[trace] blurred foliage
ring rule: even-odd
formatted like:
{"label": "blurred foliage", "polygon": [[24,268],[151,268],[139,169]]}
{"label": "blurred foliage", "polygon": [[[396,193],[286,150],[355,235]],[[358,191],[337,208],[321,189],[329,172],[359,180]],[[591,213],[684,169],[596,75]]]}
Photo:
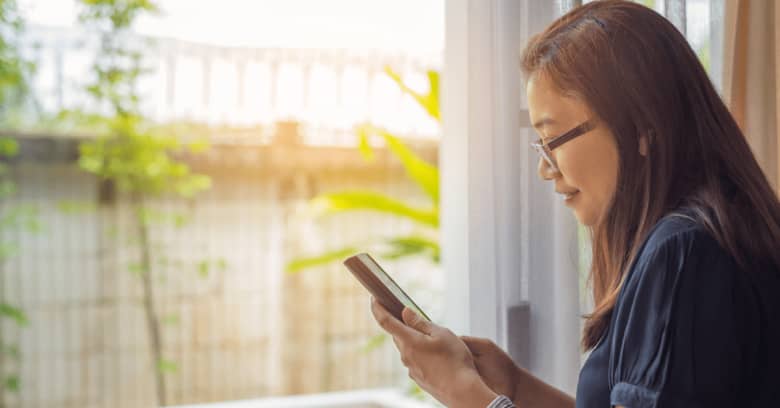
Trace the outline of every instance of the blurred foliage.
{"label": "blurred foliage", "polygon": [[[383,259],[398,259],[403,257],[424,255],[437,264],[440,260],[440,250],[438,242],[439,212],[439,172],[437,167],[423,159],[402,142],[401,138],[382,128],[371,124],[362,124],[357,127],[358,148],[365,160],[369,161],[374,160],[374,151],[369,142],[372,137],[381,138],[386,146],[401,163],[409,179],[423,191],[429,200],[429,205],[421,207],[412,203],[408,203],[381,192],[360,190],[341,191],[319,195],[310,201],[310,206],[319,217],[340,213],[359,211],[369,211],[386,214],[413,222],[417,227],[418,232],[408,236],[378,238],[372,241],[336,249],[320,254],[296,258],[287,263],[286,268],[287,273],[294,273],[340,261],[353,254],[364,251],[376,253]],[[403,80],[400,75],[388,67],[384,71],[398,86],[403,92],[409,94],[431,117],[440,122],[439,99],[439,73],[435,71],[427,72],[428,92],[424,94],[411,89]]]}
{"label": "blurred foliage", "polygon": [[347,247],[313,256],[295,259],[288,263],[286,270],[289,272],[298,272],[310,268],[343,260],[359,251],[356,247]]}
{"label": "blurred foliage", "polygon": [[[351,245],[315,255],[296,258],[287,263],[286,270],[290,274],[342,261],[346,258],[359,252],[377,253],[383,259],[393,260],[411,256],[425,256],[435,263],[440,263],[440,248],[438,240],[439,226],[439,172],[437,167],[423,159],[402,142],[401,138],[382,128],[371,124],[362,124],[356,128],[359,152],[366,161],[373,161],[375,155],[370,143],[372,137],[381,138],[386,146],[401,163],[409,179],[423,191],[429,200],[429,204],[423,207],[397,199],[381,192],[358,190],[341,191],[319,195],[310,201],[310,206],[315,214],[321,216],[358,211],[369,211],[385,214],[412,222],[418,231],[407,236],[378,238],[372,241]],[[415,91],[406,84],[398,73],[387,67],[385,72],[403,92],[411,96],[426,113],[437,121],[441,122],[439,103],[439,72],[427,71],[428,90],[425,94]],[[360,349],[361,353],[368,353],[384,345],[389,337],[385,332],[370,337]],[[431,397],[414,382],[410,380],[406,393],[418,399],[432,401]]]}
{"label": "blurred foliage", "polygon": [[[155,210],[150,204],[156,196],[170,196],[189,199],[212,186],[208,176],[194,172],[184,160],[186,156],[204,152],[209,147],[205,137],[192,138],[193,132],[186,133],[189,137],[184,139],[181,125],[156,125],[142,115],[139,108],[140,96],[137,91],[139,78],[151,71],[143,65],[145,41],[131,35],[130,31],[135,20],[145,13],[154,13],[159,10],[153,2],[146,0],[80,0],[81,11],[78,18],[82,25],[100,33],[100,46],[92,68],[93,80],[86,85],[86,91],[96,108],[92,110],[79,109],[61,112],[57,117],[58,127],[96,136],[80,143],[78,164],[80,168],[115,186],[133,209],[136,236],[127,239],[139,248],[139,258],[127,264],[127,271],[138,277],[142,286],[143,304],[152,360],[152,367],[156,388],[157,405],[166,406],[166,374],[178,372],[178,363],[164,357],[162,347],[163,325],[172,325],[171,316],[159,317],[154,302],[154,285],[165,280],[152,278],[153,265],[176,269],[184,263],[168,259],[164,254],[165,245],[154,241],[150,231],[153,225],[172,225],[177,228],[183,227],[190,220],[186,215]],[[191,263],[199,276],[206,277],[213,268],[226,269],[225,260],[199,260]],[[61,210],[77,213],[90,206],[77,203],[61,203]]]}
{"label": "blurred foliage", "polygon": [[24,22],[20,15],[16,0],[0,0],[0,126],[7,127],[13,127],[21,121],[21,111],[31,93],[29,83],[35,68],[34,64],[20,54],[19,49],[20,37],[24,29]]}
{"label": "blurred foliage", "polygon": [[189,197],[210,187],[210,180],[207,176],[194,173],[177,155],[202,152],[209,147],[203,139],[186,142],[176,133],[164,131],[173,129],[155,126],[140,114],[137,86],[140,77],[150,71],[143,67],[142,49],[129,43],[129,35],[134,19],[145,12],[157,12],[158,8],[152,2],[145,0],[81,0],[82,10],[78,18],[81,23],[101,33],[100,49],[92,68],[96,78],[86,88],[89,95],[107,115],[77,110],[62,112],[59,117],[60,122],[71,123],[76,128],[86,129],[99,136],[80,145],[79,165],[83,169],[104,179],[113,181],[121,191],[153,196],[169,193]]}
{"label": "blurred foliage", "polygon": [[393,71],[390,67],[386,67],[385,72],[400,88],[404,92],[412,96],[417,101],[420,106],[424,108],[429,115],[440,122],[441,120],[439,98],[440,75],[437,71],[429,70],[427,73],[429,86],[427,94],[422,94],[412,89],[405,84],[399,74]]}
{"label": "blurred foliage", "polygon": [[703,45],[699,47],[699,48],[695,50],[697,56],[708,74],[711,74],[711,65],[712,67],[711,58],[711,41],[708,37]]}
{"label": "blurred foliage", "polygon": [[[0,138],[0,200],[5,201],[0,209],[0,232],[10,230],[20,230],[33,233],[40,230],[37,209],[29,205],[19,204],[8,205],[6,200],[16,193],[16,185],[13,181],[6,161],[19,153],[19,146],[16,140],[9,138]],[[21,385],[21,380],[11,367],[6,367],[8,362],[14,360],[19,363],[19,355],[17,345],[6,343],[4,338],[0,336],[0,378],[2,382],[0,386],[0,406],[4,403],[3,391],[18,392]],[[3,297],[4,290],[2,286],[3,280],[0,275],[0,326],[5,319],[11,322],[18,328],[26,327],[29,323],[26,313],[18,306],[6,301]],[[17,253],[17,242],[3,239],[0,242],[0,273],[5,266],[5,261]]]}
{"label": "blurred foliage", "polygon": [[639,2],[649,8],[654,9],[655,9],[656,4],[655,0],[640,0]]}
{"label": "blurred foliage", "polygon": [[120,191],[141,193],[152,196],[168,193],[174,193],[188,198],[210,187],[210,178],[204,175],[193,173],[187,164],[174,156],[186,153],[198,153],[203,151],[205,144],[201,140],[185,144],[176,135],[156,133],[151,127],[144,124],[140,116],[121,112],[114,117],[106,118],[108,129],[106,133],[92,140],[81,144],[79,162],[81,168],[102,178],[115,182]]}

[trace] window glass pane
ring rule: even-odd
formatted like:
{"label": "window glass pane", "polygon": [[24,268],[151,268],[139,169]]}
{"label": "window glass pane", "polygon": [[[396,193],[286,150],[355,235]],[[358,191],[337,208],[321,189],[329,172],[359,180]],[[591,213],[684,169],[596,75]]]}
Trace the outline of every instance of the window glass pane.
{"label": "window glass pane", "polygon": [[[369,294],[340,262],[356,252],[370,252],[433,321],[442,321],[444,277],[439,263],[438,160],[440,133],[438,88],[444,47],[444,0],[260,0],[152,0],[148,2],[56,0],[0,1],[0,128],[24,149],[16,158],[0,162],[0,311],[0,407],[152,407],[277,397],[285,399],[246,404],[270,407],[404,407],[426,396],[412,383],[392,341],[375,322],[369,310]],[[8,34],[16,34],[8,12],[17,5],[27,28],[19,36],[19,54],[32,56],[40,69],[30,71],[29,91],[32,126],[7,114],[8,78],[17,81],[10,60]],[[367,122],[376,126],[363,144],[357,128]],[[117,13],[133,23],[116,30]],[[154,2],[160,12],[132,8]],[[0,140],[6,153],[16,145],[10,140]],[[409,149],[388,149],[388,139]],[[127,107],[138,101],[140,112]]]}

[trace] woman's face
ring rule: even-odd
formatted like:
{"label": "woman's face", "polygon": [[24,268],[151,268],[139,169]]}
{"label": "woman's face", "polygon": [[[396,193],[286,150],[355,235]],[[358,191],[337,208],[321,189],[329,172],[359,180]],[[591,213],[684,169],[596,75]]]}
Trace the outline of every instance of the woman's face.
{"label": "woman's face", "polygon": [[618,150],[612,133],[594,117],[587,106],[575,97],[562,95],[546,75],[535,75],[528,81],[526,89],[531,122],[542,139],[546,141],[558,136],[574,128],[587,120],[593,120],[595,127],[590,131],[570,140],[552,151],[552,155],[559,170],[554,169],[541,157],[538,166],[538,174],[542,179],[552,181],[556,190],[574,212],[580,223],[587,226],[594,226],[606,210],[616,189],[619,164]]}

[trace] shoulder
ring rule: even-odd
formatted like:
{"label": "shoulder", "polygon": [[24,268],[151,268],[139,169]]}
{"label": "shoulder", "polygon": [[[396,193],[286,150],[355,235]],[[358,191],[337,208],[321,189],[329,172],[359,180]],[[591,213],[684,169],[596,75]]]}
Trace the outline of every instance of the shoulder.
{"label": "shoulder", "polygon": [[631,327],[630,321],[642,322],[645,327],[655,324],[659,327],[666,327],[674,316],[690,321],[703,311],[715,311],[731,305],[742,304],[749,294],[749,288],[743,284],[742,273],[732,256],[724,249],[704,226],[692,218],[670,215],[659,221],[648,236],[626,276],[616,302],[612,322],[615,330],[625,330]]}
{"label": "shoulder", "polygon": [[674,212],[667,215],[660,219],[652,229],[645,240],[644,248],[638,254],[643,255],[650,254],[674,243],[685,243],[694,244],[697,246],[706,246],[713,250],[722,250],[717,242],[710,232],[706,229],[702,223],[693,218],[690,214]]}
{"label": "shoulder", "polygon": [[669,215],[659,221],[645,240],[622,284],[615,306],[613,320],[614,330],[626,330],[631,320],[665,327],[673,316],[689,315],[689,308],[696,307],[699,311],[707,309],[727,296],[734,296],[740,274],[735,261],[719,244],[703,225],[691,218]]}
{"label": "shoulder", "polygon": [[654,269],[658,272],[659,267],[667,273],[678,274],[689,267],[703,266],[702,262],[707,261],[711,263],[715,261],[721,266],[736,267],[731,256],[718,242],[709,230],[687,212],[674,212],[665,216],[657,222],[648,235],[637,253],[636,258],[629,272],[631,275],[638,270]]}

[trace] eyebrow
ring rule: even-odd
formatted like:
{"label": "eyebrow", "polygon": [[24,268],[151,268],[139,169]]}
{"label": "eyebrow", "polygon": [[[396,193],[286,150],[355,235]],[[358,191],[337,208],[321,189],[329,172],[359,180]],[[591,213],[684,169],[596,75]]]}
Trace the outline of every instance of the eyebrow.
{"label": "eyebrow", "polygon": [[553,119],[548,117],[546,117],[536,122],[532,125],[534,128],[538,129],[546,125],[550,125],[558,123]]}

